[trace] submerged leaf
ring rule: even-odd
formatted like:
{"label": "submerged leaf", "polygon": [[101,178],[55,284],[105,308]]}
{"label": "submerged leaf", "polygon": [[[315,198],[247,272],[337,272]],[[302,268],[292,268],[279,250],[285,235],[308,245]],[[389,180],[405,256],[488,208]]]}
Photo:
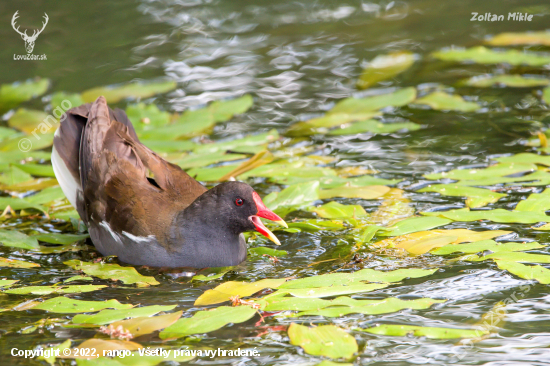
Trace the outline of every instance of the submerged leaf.
{"label": "submerged leaf", "polygon": [[323,325],[315,327],[307,327],[293,322],[288,329],[288,333],[291,344],[301,346],[306,353],[316,356],[326,356],[334,359],[341,358],[351,358],[354,353],[358,352],[358,346],[356,340],[344,330],[333,325]]}
{"label": "submerged leaf", "polygon": [[134,267],[123,267],[116,264],[83,262],[78,260],[70,260],[63,263],[76,270],[80,270],[89,275],[98,277],[102,279],[108,279],[116,281],[121,281],[125,284],[135,284],[141,287],[145,287],[151,285],[158,285],[159,283],[154,277],[144,276],[138,273]]}
{"label": "submerged leaf", "polygon": [[414,54],[404,51],[406,52],[396,52],[385,55],[379,55],[372,60],[363,71],[357,83],[357,87],[360,89],[364,89],[372,86],[379,82],[393,77],[405,71],[411,67],[415,60]]}

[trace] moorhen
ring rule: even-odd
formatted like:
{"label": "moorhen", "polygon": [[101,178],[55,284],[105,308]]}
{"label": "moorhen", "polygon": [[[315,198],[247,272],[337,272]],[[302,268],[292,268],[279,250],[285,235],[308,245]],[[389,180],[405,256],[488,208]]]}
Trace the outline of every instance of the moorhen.
{"label": "moorhen", "polygon": [[192,267],[199,268],[237,265],[246,259],[247,247],[242,232],[256,230],[278,244],[278,239],[261,223],[260,216],[287,226],[280,217],[265,207],[259,195],[247,183],[231,181],[222,183],[208,190],[179,167],[166,161],[140,142],[130,121],[122,110],[109,108],[104,97],[100,97],[92,104],[85,104],[69,110],[61,119],[61,123],[55,134],[51,160],[56,177],[64,193],[88,227],[91,240],[102,255],[116,255],[121,261],[131,264],[158,267]]}

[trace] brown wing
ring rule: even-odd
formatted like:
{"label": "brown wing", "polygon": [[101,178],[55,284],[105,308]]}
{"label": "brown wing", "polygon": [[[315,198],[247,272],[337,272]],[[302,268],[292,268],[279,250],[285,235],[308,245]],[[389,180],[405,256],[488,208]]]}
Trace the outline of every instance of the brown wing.
{"label": "brown wing", "polygon": [[[98,224],[104,221],[116,232],[125,232],[138,236],[156,235],[160,243],[167,232],[175,214],[189,205],[200,195],[206,191],[204,187],[177,166],[167,162],[142,144],[133,136],[135,132],[127,125],[111,119],[105,98],[100,97],[90,108],[88,122],[84,130],[80,152],[81,179],[87,220]],[[152,179],[148,177],[149,170],[153,175]]]}

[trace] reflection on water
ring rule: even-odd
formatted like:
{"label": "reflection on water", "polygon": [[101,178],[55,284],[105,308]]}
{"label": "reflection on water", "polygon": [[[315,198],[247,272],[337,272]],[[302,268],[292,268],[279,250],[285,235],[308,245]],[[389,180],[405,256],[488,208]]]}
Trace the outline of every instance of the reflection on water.
{"label": "reflection on water", "polygon": [[[90,87],[161,76],[178,82],[178,90],[156,101],[167,110],[180,111],[216,100],[251,93],[256,99],[252,111],[215,130],[215,138],[226,138],[253,131],[265,131],[317,116],[330,109],[336,100],[358,94],[355,83],[363,64],[381,52],[408,50],[426,56],[430,51],[451,45],[470,46],[490,34],[506,31],[544,30],[549,16],[536,16],[532,22],[470,22],[471,11],[505,14],[510,11],[529,11],[548,15],[550,7],[546,1],[475,1],[445,2],[429,0],[364,2],[316,1],[146,1],[99,1],[83,3],[77,2],[49,3],[1,2],[0,82],[5,83],[41,75],[53,79],[54,89],[77,92]],[[464,166],[485,166],[490,156],[524,151],[523,143],[531,130],[521,119],[544,120],[546,111],[523,93],[492,89],[470,97],[478,99],[485,108],[479,113],[464,115],[388,109],[386,115],[408,119],[429,127],[409,134],[342,136],[316,141],[325,144],[322,153],[338,157],[337,166],[360,166],[379,171],[379,177],[404,179],[399,188],[420,188],[424,181],[421,174]],[[421,338],[379,337],[359,332],[353,333],[363,350],[356,364],[385,365],[435,364],[540,365],[550,363],[550,334],[548,330],[550,299],[545,285],[533,285],[507,308],[506,321],[497,335],[481,341],[464,350],[450,341],[437,341]],[[441,268],[433,280],[411,280],[368,294],[365,299],[392,296],[445,298],[448,302],[423,311],[409,310],[378,316],[352,315],[335,319],[309,318],[312,323],[332,322],[346,328],[370,326],[377,322],[438,326],[473,324],[499,300],[509,299],[523,282],[489,264],[445,267],[443,259],[433,259],[432,268]],[[330,234],[281,234],[282,248],[293,254],[279,268],[260,260],[241,265],[241,272],[228,279],[253,280],[268,277],[301,276],[332,270],[331,265],[306,267],[314,259],[336,248],[338,238]],[[422,84],[418,90],[429,90],[439,84],[452,84],[454,80],[494,70],[494,66],[453,66],[440,70],[426,57],[398,79],[386,81],[366,93],[380,93],[390,87]],[[279,365],[314,364],[315,360],[288,343],[283,332],[272,332],[262,338],[242,338],[248,346],[261,348],[262,357],[252,361],[240,359],[196,360],[196,364],[246,364]],[[34,25],[46,10],[51,20],[36,44],[36,52],[48,54],[48,62],[13,62],[12,52],[22,52],[22,42],[9,26],[9,18],[17,9]],[[187,288],[166,275],[161,286],[143,290],[143,304],[174,303],[191,314],[193,301],[207,286]],[[253,321],[243,325],[214,332],[200,344],[212,347],[233,347],[240,338],[257,334]],[[459,207],[462,200],[410,192],[412,204],[418,211]],[[529,237],[528,226],[475,223],[456,223],[449,227],[511,229],[517,233],[516,240],[546,239]],[[98,294],[86,294],[86,299],[131,298],[134,289],[110,289]],[[414,265],[414,260],[404,264],[385,258],[375,258],[367,267],[383,269]],[[40,275],[53,278],[68,270],[60,264],[67,258],[59,258]],[[81,338],[95,333],[85,330],[64,330],[56,336]],[[44,337],[14,335],[12,342],[28,346],[30,337],[43,344]],[[291,319],[269,319],[267,325],[289,324]],[[508,207],[506,199],[493,207]],[[40,281],[29,271],[29,281]]]}

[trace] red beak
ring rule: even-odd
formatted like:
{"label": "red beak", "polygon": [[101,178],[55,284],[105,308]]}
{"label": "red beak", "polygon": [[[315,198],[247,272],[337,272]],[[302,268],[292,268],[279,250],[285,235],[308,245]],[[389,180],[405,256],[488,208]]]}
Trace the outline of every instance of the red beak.
{"label": "red beak", "polygon": [[258,210],[257,214],[250,217],[250,219],[255,226],[257,231],[271,240],[276,244],[280,246],[280,242],[274,234],[268,229],[264,225],[259,218],[264,218],[276,222],[285,227],[288,228],[288,226],[285,221],[273,212],[267,208],[257,193],[253,192],[252,196]]}

